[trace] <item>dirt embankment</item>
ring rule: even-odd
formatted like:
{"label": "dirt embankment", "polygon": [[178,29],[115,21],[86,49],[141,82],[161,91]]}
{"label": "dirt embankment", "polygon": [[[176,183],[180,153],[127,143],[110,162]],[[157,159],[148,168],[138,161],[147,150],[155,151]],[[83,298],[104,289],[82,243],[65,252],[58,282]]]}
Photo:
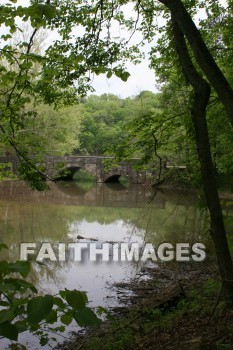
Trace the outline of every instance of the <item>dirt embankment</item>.
{"label": "dirt embankment", "polygon": [[120,301],[122,306],[116,307],[111,310],[112,319],[104,322],[100,328],[88,331],[84,333],[75,334],[71,342],[58,345],[57,349],[68,350],[107,350],[168,349],[177,350],[183,349],[187,350],[198,349],[233,349],[233,309],[224,302],[221,283],[218,277],[218,271],[214,260],[207,260],[201,263],[180,263],[164,264],[159,267],[146,267],[142,269],[135,279],[128,283],[120,283],[112,287],[117,289]]}

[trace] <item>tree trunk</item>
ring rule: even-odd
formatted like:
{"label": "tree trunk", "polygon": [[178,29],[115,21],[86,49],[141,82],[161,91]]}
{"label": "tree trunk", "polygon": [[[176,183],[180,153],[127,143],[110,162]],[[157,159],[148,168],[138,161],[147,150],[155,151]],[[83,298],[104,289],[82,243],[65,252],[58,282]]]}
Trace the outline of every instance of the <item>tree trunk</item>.
{"label": "tree trunk", "polygon": [[184,35],[174,17],[172,15],[173,31],[177,53],[184,73],[190,84],[193,88],[195,93],[192,110],[192,115],[195,128],[196,145],[201,169],[204,188],[207,204],[210,213],[211,223],[211,234],[214,244],[219,268],[224,290],[231,299],[233,298],[233,268],[232,261],[226,236],[225,230],[216,181],[213,163],[211,155],[207,123],[206,118],[206,108],[208,104],[210,95],[210,86],[199,74],[196,70],[193,64],[188,51],[185,40]]}
{"label": "tree trunk", "polygon": [[170,10],[172,16],[178,25],[180,29],[187,39],[191,47],[197,62],[202,70],[206,76],[211,85],[217,93],[220,99],[223,104],[228,115],[230,121],[233,127],[233,90],[222,72],[216,63],[214,59],[202,38],[200,33],[188,12],[187,11],[181,0],[158,0],[162,3]]}

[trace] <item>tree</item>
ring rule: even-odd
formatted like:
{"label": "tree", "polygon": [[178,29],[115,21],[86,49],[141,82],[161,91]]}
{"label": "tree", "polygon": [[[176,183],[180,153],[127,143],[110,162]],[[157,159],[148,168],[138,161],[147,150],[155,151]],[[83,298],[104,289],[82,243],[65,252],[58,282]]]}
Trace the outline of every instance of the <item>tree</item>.
{"label": "tree", "polygon": [[191,60],[185,41],[184,36],[188,41],[197,63],[204,73],[212,86],[215,90],[224,106],[233,127],[233,90],[212,56],[209,51],[183,3],[179,0],[172,1],[168,0],[160,0],[169,10],[173,21],[173,28],[172,35],[175,41],[177,54],[185,76],[195,91],[192,113],[195,130],[195,138],[202,176],[207,204],[210,213],[211,221],[211,233],[215,246],[219,269],[223,282],[224,289],[232,300],[233,292],[233,269],[231,257],[226,237],[221,209],[217,188],[213,163],[211,157],[211,155],[206,117],[206,108],[208,104],[210,96],[210,86],[198,72]]}
{"label": "tree", "polygon": [[188,51],[183,34],[179,26],[172,16],[172,21],[174,37],[177,52],[182,68],[187,79],[194,90],[194,99],[191,112],[192,114],[196,137],[196,145],[201,169],[205,195],[210,214],[211,222],[211,234],[214,243],[221,276],[223,280],[223,288],[230,298],[232,298],[233,292],[233,269],[231,257],[227,241],[224,225],[220,202],[218,194],[214,168],[211,156],[210,146],[206,116],[206,109],[209,102],[210,94],[210,86],[202,76],[198,73],[193,64]]}
{"label": "tree", "polygon": [[158,0],[162,3],[168,8],[171,14],[179,26],[185,36],[189,42],[192,49],[194,55],[199,66],[202,70],[206,76],[210,83],[217,93],[225,108],[232,126],[233,126],[233,90],[219,67],[210,52],[202,38],[202,37],[181,0]]}
{"label": "tree", "polygon": [[183,6],[178,5],[179,11],[174,6],[175,2],[164,1],[164,3],[170,8],[173,25],[173,35],[179,60],[186,78],[193,88],[195,93],[192,111],[193,120],[195,129],[197,150],[201,168],[205,194],[211,219],[211,233],[214,243],[220,272],[223,282],[223,288],[228,295],[232,300],[233,290],[233,270],[231,257],[226,237],[221,209],[217,188],[213,163],[211,157],[211,155],[206,117],[206,108],[208,104],[210,95],[210,86],[197,71],[191,59],[185,42],[184,35],[188,40],[197,62],[218,94],[224,105],[232,124],[232,111],[232,89],[223,75],[220,69],[216,68],[216,64],[202,40],[199,32],[195,34],[196,29],[189,21],[187,14]]}

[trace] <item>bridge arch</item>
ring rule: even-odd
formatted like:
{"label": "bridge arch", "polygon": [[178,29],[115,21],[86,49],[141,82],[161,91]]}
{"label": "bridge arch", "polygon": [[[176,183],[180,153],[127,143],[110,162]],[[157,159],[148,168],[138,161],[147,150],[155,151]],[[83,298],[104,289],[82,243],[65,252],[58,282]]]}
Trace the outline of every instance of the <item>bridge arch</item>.
{"label": "bridge arch", "polygon": [[127,188],[130,182],[130,177],[128,176],[122,175],[122,174],[118,172],[114,173],[116,174],[112,173],[109,175],[105,176],[104,180],[103,182],[107,184],[118,185],[122,185],[123,188]]}
{"label": "bridge arch", "polygon": [[73,177],[77,171],[78,171],[82,168],[75,166],[66,166],[66,167],[59,171],[58,175],[56,177],[57,180],[70,181],[74,180],[73,179]]}
{"label": "bridge arch", "polygon": [[75,165],[71,165],[67,164],[62,170],[60,170],[56,178],[57,179],[65,181],[72,181],[74,176],[78,171],[82,171],[90,175],[94,178],[96,178],[96,172],[94,168],[87,165],[80,165],[82,166]]}
{"label": "bridge arch", "polygon": [[111,175],[104,180],[105,183],[120,183],[119,178],[120,180],[121,174],[114,174],[112,175]]}

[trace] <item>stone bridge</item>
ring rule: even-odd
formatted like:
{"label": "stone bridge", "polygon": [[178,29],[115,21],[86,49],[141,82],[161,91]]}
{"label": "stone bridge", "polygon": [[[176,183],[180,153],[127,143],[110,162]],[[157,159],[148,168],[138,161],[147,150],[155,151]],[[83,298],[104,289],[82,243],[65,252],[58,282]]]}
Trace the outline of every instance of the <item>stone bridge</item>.
{"label": "stone bridge", "polygon": [[[93,176],[96,180],[96,182],[117,182],[122,175],[132,184],[143,184],[147,182],[150,176],[150,173],[145,171],[136,171],[134,167],[139,162],[140,158],[134,158],[128,161],[122,161],[116,166],[113,157],[95,156],[45,156],[45,162],[46,172],[49,177],[53,179],[71,180],[76,172],[80,170],[84,170]],[[17,170],[20,162],[16,156],[0,156],[0,163],[9,163],[13,173],[17,174]],[[106,162],[111,165],[106,169]]]}

